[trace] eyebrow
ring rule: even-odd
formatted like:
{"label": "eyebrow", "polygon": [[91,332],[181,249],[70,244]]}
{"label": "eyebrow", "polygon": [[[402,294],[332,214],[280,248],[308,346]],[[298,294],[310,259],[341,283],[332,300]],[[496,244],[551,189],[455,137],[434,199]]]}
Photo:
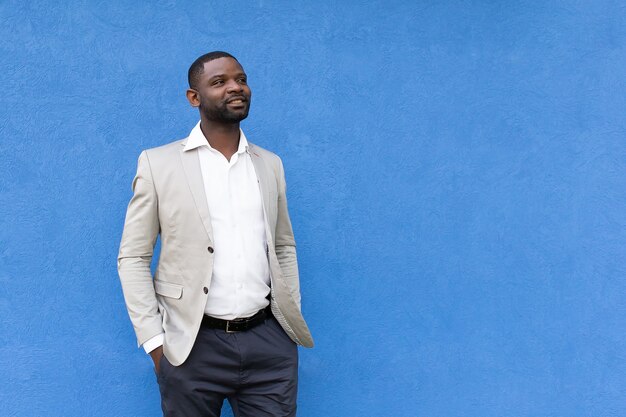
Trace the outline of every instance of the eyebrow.
{"label": "eyebrow", "polygon": [[[209,80],[212,80],[216,78],[224,77],[227,75],[225,74],[217,74],[210,77]],[[247,77],[247,75],[243,72],[242,72],[235,74],[236,77],[240,76],[244,76]]]}

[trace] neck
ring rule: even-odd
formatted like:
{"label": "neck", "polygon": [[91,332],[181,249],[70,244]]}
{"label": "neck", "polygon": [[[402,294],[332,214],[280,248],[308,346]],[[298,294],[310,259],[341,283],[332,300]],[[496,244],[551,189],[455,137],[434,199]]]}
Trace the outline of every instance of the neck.
{"label": "neck", "polygon": [[228,161],[237,150],[239,145],[239,138],[240,134],[239,129],[239,122],[230,124],[221,123],[205,119],[204,117],[201,117],[201,122],[200,124],[201,130],[211,147],[215,149],[224,155]]}

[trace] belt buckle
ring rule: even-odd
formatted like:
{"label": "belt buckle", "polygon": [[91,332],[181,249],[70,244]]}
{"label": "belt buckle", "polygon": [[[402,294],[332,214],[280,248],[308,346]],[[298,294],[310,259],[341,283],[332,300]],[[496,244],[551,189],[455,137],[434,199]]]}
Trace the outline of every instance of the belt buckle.
{"label": "belt buckle", "polygon": [[236,331],[230,330],[229,327],[230,321],[227,321],[226,323],[226,327],[225,332],[228,333],[234,333],[238,331]]}

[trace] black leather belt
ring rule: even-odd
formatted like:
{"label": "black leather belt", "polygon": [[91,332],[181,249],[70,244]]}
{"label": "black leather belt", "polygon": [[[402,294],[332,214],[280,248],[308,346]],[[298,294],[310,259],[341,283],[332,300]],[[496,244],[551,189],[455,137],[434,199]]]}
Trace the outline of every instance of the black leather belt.
{"label": "black leather belt", "polygon": [[264,322],[265,318],[271,317],[271,310],[269,306],[266,309],[260,310],[252,316],[245,318],[230,320],[224,320],[204,315],[202,322],[202,325],[210,328],[223,330],[229,333],[239,332],[248,330]]}

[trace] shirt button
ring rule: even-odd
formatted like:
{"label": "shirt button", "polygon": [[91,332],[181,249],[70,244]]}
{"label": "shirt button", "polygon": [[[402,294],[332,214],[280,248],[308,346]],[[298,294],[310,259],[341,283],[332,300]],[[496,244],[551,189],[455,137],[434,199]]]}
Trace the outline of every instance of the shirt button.
{"label": "shirt button", "polygon": [[208,289],[209,288],[205,287],[203,289],[204,294],[208,294]]}
{"label": "shirt button", "polygon": [[207,249],[209,253],[213,253],[214,251],[214,250],[210,245]]}

